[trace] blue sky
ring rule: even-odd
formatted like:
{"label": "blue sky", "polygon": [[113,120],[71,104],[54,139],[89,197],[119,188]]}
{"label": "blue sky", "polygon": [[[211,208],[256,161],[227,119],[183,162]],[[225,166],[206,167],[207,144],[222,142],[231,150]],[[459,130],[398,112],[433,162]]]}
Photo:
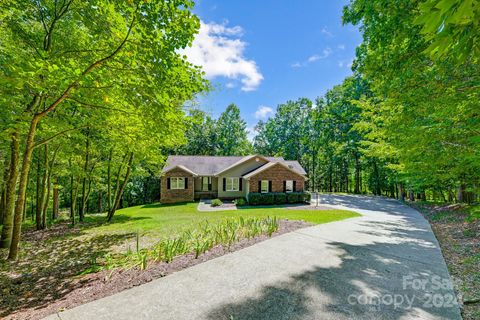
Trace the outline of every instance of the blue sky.
{"label": "blue sky", "polygon": [[342,82],[345,77],[352,74],[350,66],[355,54],[355,48],[361,41],[361,36],[357,28],[350,25],[343,26],[341,21],[342,9],[349,1],[305,0],[300,1],[246,0],[225,1],[201,0],[196,3],[194,11],[202,20],[202,27],[193,45],[186,53],[191,61],[202,66],[215,88],[209,93],[198,99],[199,107],[217,117],[231,103],[237,104],[249,127],[253,127],[259,119],[265,119],[272,115],[278,104],[301,97],[314,98],[323,94],[331,87]]}

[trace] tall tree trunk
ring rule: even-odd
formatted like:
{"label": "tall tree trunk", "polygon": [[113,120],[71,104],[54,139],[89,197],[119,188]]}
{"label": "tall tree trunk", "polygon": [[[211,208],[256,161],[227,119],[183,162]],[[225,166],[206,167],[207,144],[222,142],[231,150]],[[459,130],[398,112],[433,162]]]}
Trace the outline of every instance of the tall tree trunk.
{"label": "tall tree trunk", "polygon": [[0,225],[3,225],[7,204],[7,197],[8,181],[10,170],[10,160],[6,157],[4,164],[4,171],[1,190],[0,201]]}
{"label": "tall tree trunk", "polygon": [[44,229],[46,228],[46,217],[45,206],[49,207],[48,206],[47,199],[47,194],[49,191],[49,170],[50,172],[49,163],[49,151],[48,144],[44,144],[44,173],[42,181],[41,200],[40,206],[41,214],[41,228]]}
{"label": "tall tree trunk", "polygon": [[34,147],[34,140],[38,123],[43,116],[37,114],[32,118],[25,145],[25,151],[23,156],[22,167],[20,174],[19,189],[15,209],[14,224],[11,244],[8,258],[11,260],[16,260],[21,236],[21,232],[23,213],[25,204],[28,179],[31,163],[32,154]]}
{"label": "tall tree trunk", "polygon": [[466,188],[465,183],[462,179],[458,188],[457,199],[459,203],[465,202],[465,190]]}
{"label": "tall tree trunk", "polygon": [[101,190],[99,190],[98,195],[98,211],[99,213],[103,213],[103,195]]}
{"label": "tall tree trunk", "polygon": [[405,201],[405,196],[406,198],[405,192],[405,188],[403,184],[401,184],[399,185],[400,189],[400,197],[399,197],[401,201]]}
{"label": "tall tree trunk", "polygon": [[359,157],[358,153],[355,153],[355,177],[354,192],[355,194],[359,194],[360,192],[360,164]]}
{"label": "tall tree trunk", "polygon": [[416,201],[415,200],[414,194],[413,190],[409,190],[409,200],[412,202]]}
{"label": "tall tree trunk", "polygon": [[36,216],[35,214],[36,220],[36,229],[41,231],[42,227],[42,218],[41,213],[42,215],[43,201],[42,187],[41,168],[41,157],[39,149],[37,152],[38,154],[37,162],[36,183]]}
{"label": "tall tree trunk", "polygon": [[77,204],[78,192],[80,180],[80,176],[78,176],[75,180],[73,174],[71,177],[71,209],[70,207],[72,225],[76,224],[75,223],[75,217]]}
{"label": "tall tree trunk", "polygon": [[58,185],[59,181],[57,176],[55,179],[55,184],[53,190],[53,201],[52,220],[53,220],[57,219],[59,214],[59,192]]}
{"label": "tall tree trunk", "polygon": [[133,152],[129,152],[128,161],[126,173],[124,178],[123,183],[119,184],[119,180],[120,172],[117,180],[117,188],[115,196],[115,201],[113,204],[113,206],[109,212],[107,218],[108,222],[110,222],[111,221],[118,206],[122,198],[125,187],[128,182],[128,181],[131,171],[134,156]]}
{"label": "tall tree trunk", "polygon": [[85,147],[85,158],[83,172],[82,186],[82,190],[81,207],[79,211],[79,219],[81,222],[84,220],[84,216],[86,212],[87,192],[87,182],[88,176],[87,178],[88,173],[87,173],[89,165],[90,153],[90,146],[89,129],[87,128]]}
{"label": "tall tree trunk", "polygon": [[11,136],[10,156],[9,171],[8,178],[5,189],[6,189],[5,200],[4,222],[1,235],[0,242],[0,248],[9,248],[11,244],[13,233],[14,226],[15,206],[15,197],[17,182],[19,171],[18,172],[19,152],[19,135],[17,130]]}
{"label": "tall tree trunk", "polygon": [[113,148],[111,149],[110,149],[108,161],[107,178],[107,208],[108,212],[110,211],[112,207],[111,188],[111,169],[113,152]]}

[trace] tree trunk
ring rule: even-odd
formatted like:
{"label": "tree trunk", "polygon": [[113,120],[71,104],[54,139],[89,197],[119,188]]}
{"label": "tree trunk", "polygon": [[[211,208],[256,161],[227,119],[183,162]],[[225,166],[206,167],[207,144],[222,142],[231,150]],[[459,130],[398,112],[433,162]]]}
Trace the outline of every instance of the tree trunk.
{"label": "tree trunk", "polygon": [[50,172],[49,163],[49,155],[48,144],[44,144],[44,173],[42,181],[41,198],[40,208],[41,212],[41,229],[45,229],[46,227],[46,217],[45,206],[49,207],[48,206],[47,199],[47,194],[49,191],[49,170]]}
{"label": "tree trunk", "polygon": [[76,182],[73,175],[71,175],[71,209],[70,207],[72,225],[75,225],[75,218],[77,202],[78,193],[80,178],[80,176],[77,177]]}
{"label": "tree trunk", "polygon": [[[119,176],[117,179],[117,186],[119,186],[116,191],[115,201],[113,204],[113,206],[109,212],[107,218],[108,222],[110,222],[111,221],[123,195],[124,190],[129,178],[131,171],[133,160],[134,155],[133,152],[129,152],[129,156],[128,161],[125,177],[122,184],[120,186],[119,183]],[[120,171],[119,174],[120,176]]]}
{"label": "tree trunk", "polygon": [[7,192],[8,186],[7,188],[10,169],[10,165],[9,161],[11,161],[7,158],[6,157],[4,164],[4,172],[3,176],[1,192],[0,199],[0,225],[3,225],[6,210],[7,202]]}
{"label": "tree trunk", "polygon": [[38,123],[42,116],[40,115],[35,115],[32,119],[26,141],[25,150],[23,157],[21,173],[20,174],[20,178],[18,195],[15,207],[14,225],[13,229],[12,238],[8,259],[12,260],[16,260],[21,236],[21,232],[23,212],[25,203],[28,179],[31,163],[31,159],[34,146],[34,140]]}
{"label": "tree trunk", "polygon": [[112,207],[111,188],[111,168],[113,152],[113,147],[110,151],[108,160],[107,179],[107,208],[108,212],[110,211]]}
{"label": "tree trunk", "polygon": [[79,219],[81,222],[84,220],[84,216],[86,213],[87,191],[87,182],[88,176],[87,178],[88,173],[87,173],[89,165],[90,153],[90,146],[89,129],[87,129],[85,147],[85,159],[83,171],[82,188],[81,209],[80,207],[79,214]]}
{"label": "tree trunk", "polygon": [[98,211],[99,213],[103,213],[103,195],[101,189],[98,193]]}
{"label": "tree trunk", "polygon": [[37,165],[36,180],[36,216],[35,214],[36,220],[36,229],[41,231],[42,227],[42,218],[41,213],[42,215],[43,201],[42,187],[41,170],[41,158],[40,151],[38,151]]}
{"label": "tree trunk", "polygon": [[415,201],[414,192],[411,190],[409,190],[409,199],[412,203],[413,202]]}
{"label": "tree trunk", "polygon": [[18,172],[19,152],[19,137],[18,130],[11,135],[10,159],[8,179],[5,187],[6,191],[5,196],[5,200],[4,223],[0,240],[0,248],[9,248],[11,244],[13,233],[14,226],[15,206],[15,198],[16,188],[19,171]]}
{"label": "tree trunk", "polygon": [[462,181],[459,186],[458,188],[458,192],[457,199],[459,203],[465,202],[465,191],[466,187],[464,182]]}
{"label": "tree trunk", "polygon": [[401,201],[405,201],[405,188],[403,184],[401,184],[399,185],[400,189],[400,195],[399,197]]}
{"label": "tree trunk", "polygon": [[356,152],[355,155],[355,179],[354,192],[355,194],[359,194],[360,192],[360,165],[359,156]]}
{"label": "tree trunk", "polygon": [[59,180],[58,182],[58,177],[56,177],[55,182],[55,184],[53,190],[53,201],[52,220],[53,220],[57,219],[59,214],[59,191],[58,186]]}

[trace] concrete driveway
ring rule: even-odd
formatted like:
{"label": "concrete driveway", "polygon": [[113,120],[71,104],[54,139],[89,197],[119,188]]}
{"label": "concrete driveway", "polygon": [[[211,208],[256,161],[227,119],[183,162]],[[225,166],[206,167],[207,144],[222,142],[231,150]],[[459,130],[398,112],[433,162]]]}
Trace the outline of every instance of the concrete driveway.
{"label": "concrete driveway", "polygon": [[277,237],[123,292],[49,317],[51,319],[253,319],[461,319],[448,272],[437,241],[429,225],[418,212],[396,201],[377,197],[332,195],[324,195],[321,199],[321,204],[339,208],[346,208],[360,212],[362,217],[310,227]]}

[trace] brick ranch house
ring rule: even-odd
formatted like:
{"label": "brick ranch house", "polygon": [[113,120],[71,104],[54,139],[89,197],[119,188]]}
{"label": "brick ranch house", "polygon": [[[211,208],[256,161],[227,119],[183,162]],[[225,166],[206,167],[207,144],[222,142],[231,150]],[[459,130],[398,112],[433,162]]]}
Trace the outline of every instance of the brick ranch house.
{"label": "brick ranch house", "polygon": [[297,161],[287,161],[280,157],[266,157],[258,155],[251,155],[247,156],[169,156],[165,166],[162,171],[161,184],[161,203],[170,203],[192,201],[202,198],[234,199],[243,197],[248,199],[249,193],[256,192],[299,192],[304,191],[306,172]]}

